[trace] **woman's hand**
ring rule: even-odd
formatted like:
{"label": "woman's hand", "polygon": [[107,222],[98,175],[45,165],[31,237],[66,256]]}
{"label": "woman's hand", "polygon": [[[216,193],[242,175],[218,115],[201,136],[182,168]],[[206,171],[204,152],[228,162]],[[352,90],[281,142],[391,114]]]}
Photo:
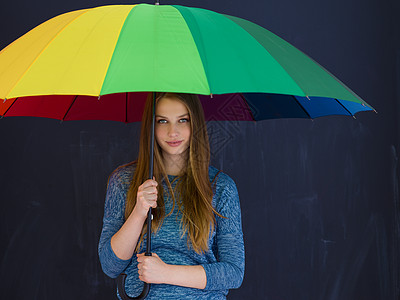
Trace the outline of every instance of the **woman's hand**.
{"label": "woman's hand", "polygon": [[169,265],[163,262],[156,253],[152,253],[152,256],[147,256],[143,253],[137,254],[138,268],[139,279],[147,283],[154,283],[158,284],[162,283],[166,283],[166,279],[168,276]]}
{"label": "woman's hand", "polygon": [[157,197],[158,193],[157,188],[158,183],[154,180],[148,179],[143,184],[139,186],[137,194],[136,203],[133,212],[138,215],[145,218],[147,217],[147,214],[150,207],[154,208],[157,207]]}
{"label": "woman's hand", "polygon": [[202,289],[206,288],[207,280],[205,269],[200,265],[173,265],[164,263],[156,253],[152,253],[152,256],[145,256],[143,252],[142,254],[137,254],[138,268],[139,279],[147,283],[161,284],[161,283],[181,286]]}

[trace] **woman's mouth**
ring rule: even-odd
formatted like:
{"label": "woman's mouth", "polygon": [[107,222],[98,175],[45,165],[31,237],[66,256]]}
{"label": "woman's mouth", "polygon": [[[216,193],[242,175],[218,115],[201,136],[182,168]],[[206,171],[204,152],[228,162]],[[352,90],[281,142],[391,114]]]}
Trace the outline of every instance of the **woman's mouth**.
{"label": "woman's mouth", "polygon": [[170,142],[166,142],[169,146],[174,147],[180,146],[179,145],[183,142],[181,141],[172,141]]}

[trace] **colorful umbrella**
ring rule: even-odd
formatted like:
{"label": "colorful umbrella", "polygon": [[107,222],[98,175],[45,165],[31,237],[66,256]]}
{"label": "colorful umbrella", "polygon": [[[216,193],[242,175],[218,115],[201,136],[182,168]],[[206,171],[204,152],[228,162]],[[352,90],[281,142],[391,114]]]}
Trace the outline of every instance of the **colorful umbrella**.
{"label": "colorful umbrella", "polygon": [[[335,114],[352,115],[359,111],[372,110],[370,106],[333,76],[306,55],[267,30],[246,20],[202,9],[179,6],[138,4],[106,6],[69,12],[56,17],[38,26],[11,44],[0,52],[0,106],[0,116],[34,116],[54,118],[64,120],[99,119],[133,122],[140,120],[144,94],[124,94],[120,93],[156,91],[193,93],[207,95],[243,93],[235,98],[252,113],[241,118],[258,120],[282,117],[316,117]],[[225,119],[233,118],[224,113],[216,114],[215,101],[207,105],[206,114]]]}
{"label": "colorful umbrella", "polygon": [[[96,119],[129,122],[140,121],[147,92],[175,92],[200,94],[207,120],[259,120],[275,118],[314,118],[327,115],[349,115],[373,109],[352,91],[309,57],[269,31],[246,20],[202,9],[171,5],[113,5],[75,11],[58,16],[38,26],[11,44],[0,52],[0,100],[0,116],[33,116],[53,118],[63,120],[81,120]],[[118,281],[121,296],[126,300],[123,281]],[[145,285],[144,291],[139,298],[144,298],[149,285]],[[147,222],[150,228],[151,211]],[[145,253],[150,254],[149,245]],[[150,233],[147,239],[150,246]]]}

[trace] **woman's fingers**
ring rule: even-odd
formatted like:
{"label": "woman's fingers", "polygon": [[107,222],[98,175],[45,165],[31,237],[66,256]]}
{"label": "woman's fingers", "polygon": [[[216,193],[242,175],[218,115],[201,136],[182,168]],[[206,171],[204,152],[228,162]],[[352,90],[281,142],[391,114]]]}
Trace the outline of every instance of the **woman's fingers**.
{"label": "woman's fingers", "polygon": [[145,197],[146,200],[156,200],[157,198],[158,190],[157,192],[157,187],[158,183],[156,181],[148,179],[143,184],[139,186],[138,192],[138,196],[141,197]]}
{"label": "woman's fingers", "polygon": [[145,197],[146,200],[156,200],[157,198],[158,191],[157,190],[157,185],[158,185],[156,181],[150,179],[146,181],[140,186],[139,185],[138,194],[139,198],[140,196]]}
{"label": "woman's fingers", "polygon": [[163,275],[165,272],[165,268],[167,265],[161,260],[157,254],[153,253],[152,252],[152,256],[146,256],[142,253],[137,255],[138,269],[139,279],[145,282],[150,283],[163,283]]}
{"label": "woman's fingers", "polygon": [[149,179],[147,180],[143,183],[143,184],[139,186],[139,189],[143,188],[142,189],[150,187],[157,187],[158,185],[157,181]]}
{"label": "woman's fingers", "polygon": [[133,212],[137,215],[144,218],[147,217],[148,212],[150,208],[156,208],[157,206],[158,191],[157,188],[158,184],[154,177],[151,179],[147,179],[144,183],[139,186],[136,199],[136,204],[134,208]]}
{"label": "woman's fingers", "polygon": [[138,197],[139,202],[146,202],[150,205],[152,205],[157,202],[157,194],[148,194],[144,192],[138,192],[137,199]]}
{"label": "woman's fingers", "polygon": [[135,210],[143,216],[146,216],[150,207],[152,208],[156,208],[157,206],[158,191],[157,190],[158,183],[154,180],[148,179],[143,184],[139,186],[137,194],[137,202],[135,206]]}

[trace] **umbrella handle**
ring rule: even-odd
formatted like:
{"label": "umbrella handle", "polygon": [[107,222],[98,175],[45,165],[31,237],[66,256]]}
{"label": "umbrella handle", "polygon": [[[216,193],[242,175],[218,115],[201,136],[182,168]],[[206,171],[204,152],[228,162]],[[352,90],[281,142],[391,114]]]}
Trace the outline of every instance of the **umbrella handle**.
{"label": "umbrella handle", "polygon": [[142,292],[139,296],[135,297],[131,297],[126,294],[125,289],[125,282],[127,275],[124,273],[122,273],[118,276],[117,281],[117,285],[120,297],[124,300],[135,299],[141,299],[139,300],[145,299],[148,293],[150,288],[150,284],[146,283],[144,283],[144,286]]}
{"label": "umbrella handle", "polygon": [[[139,296],[135,297],[131,297],[126,294],[125,287],[125,282],[127,275],[128,274],[122,273],[117,277],[117,285],[120,297],[124,300],[137,299],[141,299],[139,300],[145,299],[149,292],[150,286],[151,285],[145,282],[144,283],[144,284],[142,292]],[[150,234],[147,240],[145,256],[152,256],[151,252],[150,251],[151,230],[149,228],[151,228],[151,208],[150,208],[148,216],[148,227]]]}

